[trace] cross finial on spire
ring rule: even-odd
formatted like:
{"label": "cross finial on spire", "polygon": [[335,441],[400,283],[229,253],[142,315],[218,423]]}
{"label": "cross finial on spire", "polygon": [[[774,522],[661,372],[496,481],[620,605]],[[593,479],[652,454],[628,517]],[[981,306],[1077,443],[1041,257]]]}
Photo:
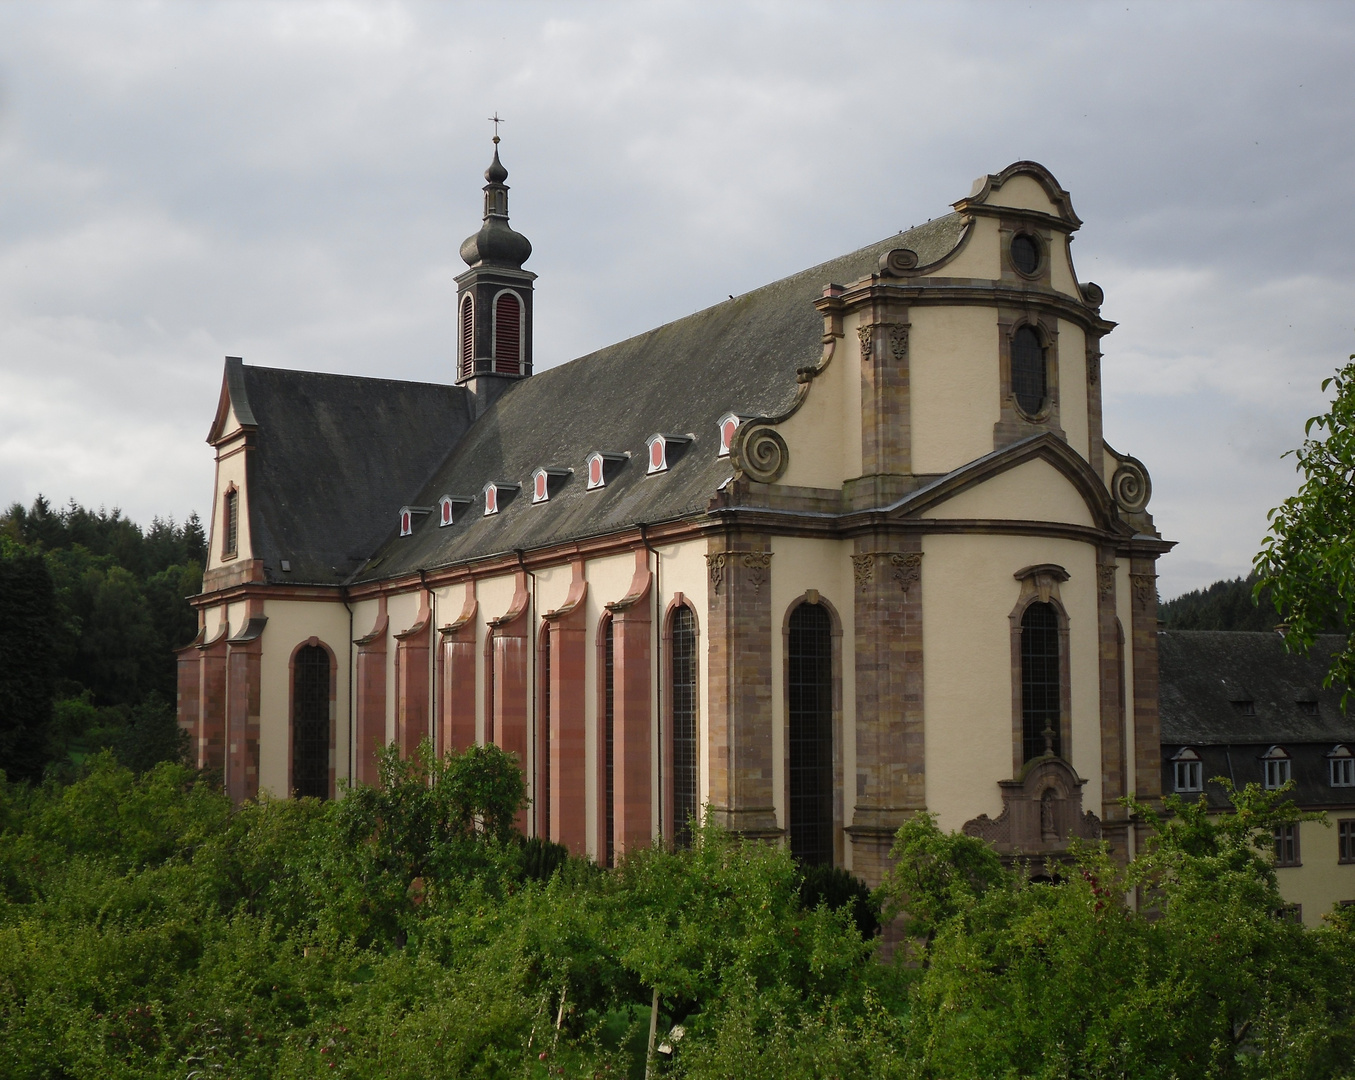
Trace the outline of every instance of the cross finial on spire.
{"label": "cross finial on spire", "polygon": [[504,121],[498,116],[496,111],[494,115],[488,118],[494,125],[494,130],[493,143],[498,144],[500,140],[498,133],[498,125]]}

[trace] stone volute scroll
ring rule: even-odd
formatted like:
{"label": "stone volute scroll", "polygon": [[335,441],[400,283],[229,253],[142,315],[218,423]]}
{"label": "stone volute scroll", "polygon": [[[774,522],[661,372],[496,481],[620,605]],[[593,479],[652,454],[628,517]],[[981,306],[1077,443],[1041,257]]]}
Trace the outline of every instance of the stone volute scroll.
{"label": "stone volute scroll", "polygon": [[735,432],[730,444],[730,458],[737,475],[759,483],[775,483],[784,475],[789,463],[789,450],[783,437],[766,423],[753,423],[740,426]]}
{"label": "stone volute scroll", "polygon": [[1121,510],[1128,514],[1137,514],[1144,510],[1151,496],[1151,482],[1146,469],[1137,459],[1126,457],[1120,459],[1119,465],[1111,479],[1111,494]]}

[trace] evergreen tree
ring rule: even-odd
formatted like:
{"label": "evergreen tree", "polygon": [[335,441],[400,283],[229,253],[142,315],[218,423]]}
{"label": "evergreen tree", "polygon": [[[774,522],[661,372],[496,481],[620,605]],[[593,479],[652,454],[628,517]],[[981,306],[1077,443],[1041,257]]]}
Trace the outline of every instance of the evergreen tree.
{"label": "evergreen tree", "polygon": [[41,776],[52,714],[56,672],[56,644],[53,629],[54,592],[52,580],[41,556],[0,536],[0,767],[11,779],[36,779]]}

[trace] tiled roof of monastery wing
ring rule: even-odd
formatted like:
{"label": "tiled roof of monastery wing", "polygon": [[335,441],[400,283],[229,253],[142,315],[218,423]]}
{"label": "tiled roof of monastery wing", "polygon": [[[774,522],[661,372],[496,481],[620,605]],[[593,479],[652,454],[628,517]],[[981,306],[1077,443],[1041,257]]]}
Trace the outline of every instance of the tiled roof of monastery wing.
{"label": "tiled roof of monastery wing", "polygon": [[[900,246],[916,251],[923,266],[953,250],[964,229],[959,214],[950,215],[513,384],[479,419],[418,496],[391,488],[383,522],[387,539],[358,579],[375,580],[519,549],[530,549],[699,514],[732,471],[728,458],[718,458],[718,420],[725,414],[774,415],[794,401],[797,368],[816,362],[821,354],[822,317],[812,305],[829,282],[847,283],[877,271],[881,255]],[[450,527],[441,527],[436,513],[415,520],[413,536],[399,538],[396,526],[400,504],[435,505],[441,495],[473,498]],[[657,433],[695,436],[665,474],[646,475],[646,439]],[[601,490],[587,491],[585,459],[592,451],[632,454],[630,459]],[[539,466],[572,469],[574,473],[542,504],[531,504],[531,475]],[[482,490],[489,480],[521,484],[521,490],[494,515],[485,517]]]}
{"label": "tiled roof of monastery wing", "polygon": [[[248,488],[251,536],[255,557],[263,560],[268,581],[334,585],[352,576],[389,529],[394,500],[419,489],[469,426],[468,393],[460,387],[244,366],[248,402],[258,426]],[[283,559],[289,562],[290,572],[280,570]]]}
{"label": "tiled roof of monastery wing", "polygon": [[1195,631],[1163,631],[1159,633],[1161,739],[1164,745],[1195,745],[1320,743],[1355,742],[1355,716],[1341,713],[1341,689],[1321,688],[1331,655],[1340,644],[1340,637],[1320,636],[1309,657],[1287,653],[1279,633]]}

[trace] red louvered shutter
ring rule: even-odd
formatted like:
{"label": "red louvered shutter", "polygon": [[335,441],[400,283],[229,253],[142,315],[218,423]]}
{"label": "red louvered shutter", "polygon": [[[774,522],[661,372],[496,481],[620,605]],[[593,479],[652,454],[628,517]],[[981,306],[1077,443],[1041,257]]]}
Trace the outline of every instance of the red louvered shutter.
{"label": "red louvered shutter", "polygon": [[496,304],[494,331],[495,359],[494,369],[497,374],[521,374],[521,306],[517,297],[509,292],[498,297]]}

